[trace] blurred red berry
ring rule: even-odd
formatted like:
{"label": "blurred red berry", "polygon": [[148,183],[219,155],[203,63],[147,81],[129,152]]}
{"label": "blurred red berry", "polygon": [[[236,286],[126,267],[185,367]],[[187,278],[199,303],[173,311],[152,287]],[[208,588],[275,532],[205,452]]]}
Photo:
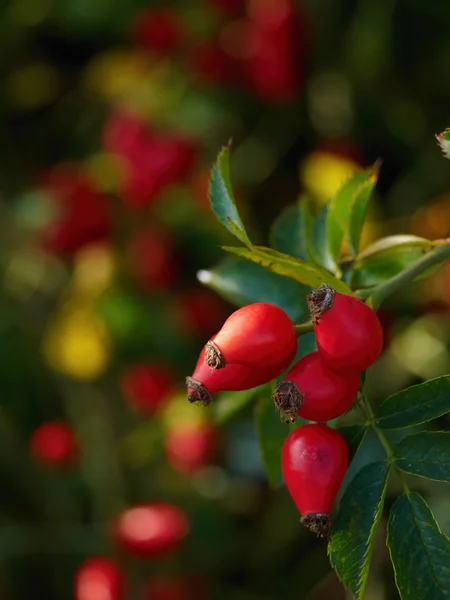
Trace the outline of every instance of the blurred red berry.
{"label": "blurred red berry", "polygon": [[219,432],[212,424],[204,423],[185,425],[181,424],[173,426],[167,433],[165,439],[165,452],[168,463],[177,471],[185,475],[190,475],[196,471],[201,467],[210,463],[217,448],[218,436]]}
{"label": "blurred red berry", "polygon": [[70,464],[76,455],[77,451],[77,442],[74,434],[72,430],[66,423],[57,421],[45,423],[38,427],[31,436],[29,442],[30,453],[39,462],[52,466],[66,466]]}
{"label": "blurred red berry", "polygon": [[138,116],[121,112],[112,114],[105,125],[103,136],[103,145],[107,151],[118,156],[122,162],[122,182],[118,192],[125,204],[134,209],[143,208],[155,200],[158,195],[168,186],[183,180],[187,176],[193,165],[197,152],[195,144],[189,139],[177,133],[152,130]]}
{"label": "blurred red berry", "polygon": [[206,588],[204,580],[200,577],[188,576],[163,576],[155,577],[149,580],[144,590],[143,600],[206,600],[207,596]]}
{"label": "blurred red berry", "polygon": [[181,294],[179,300],[178,317],[180,321],[180,326],[183,330],[192,335],[200,335],[209,337],[219,328],[230,312],[226,303],[214,293],[207,289],[203,288],[189,290]]}
{"label": "blurred red berry", "polygon": [[214,8],[227,17],[235,16],[243,13],[245,9],[245,4],[244,0],[208,0],[209,4]]}
{"label": "blurred red berry", "polygon": [[146,10],[137,15],[132,24],[130,33],[132,41],[137,45],[163,55],[167,55],[180,47],[184,37],[182,25],[175,10]]}
{"label": "blurred red berry", "polygon": [[94,557],[84,562],[77,571],[74,584],[74,592],[75,600],[120,600],[123,596],[123,575],[118,565],[110,559],[102,557]]}
{"label": "blurred red berry", "polygon": [[130,508],[121,513],[115,523],[114,534],[118,546],[131,555],[138,557],[157,558],[164,556],[174,551],[181,545],[189,530],[189,523],[186,515],[181,509],[173,505],[161,503],[140,505]]}
{"label": "blurred red berry", "polygon": [[120,384],[121,390],[127,402],[137,413],[145,415],[152,414],[163,406],[170,398],[174,389],[175,385],[174,375],[168,367],[161,365],[151,364],[147,365],[143,364],[139,364],[128,368],[122,374],[120,378]]}
{"label": "blurred red berry", "polygon": [[137,284],[143,289],[149,291],[164,289],[168,288],[173,283],[178,271],[178,264],[172,246],[172,241],[168,233],[162,228],[156,228],[146,227],[135,232],[129,241],[127,249],[127,258],[129,270]]}
{"label": "blurred red berry", "polygon": [[71,255],[84,246],[91,243],[104,240],[109,237],[111,228],[109,206],[104,196],[98,192],[76,165],[60,165],[49,170],[40,180],[40,186],[42,190],[48,193],[56,215],[54,221],[44,228],[39,234],[43,247],[48,251],[60,255]]}
{"label": "blurred red berry", "polygon": [[303,39],[299,20],[291,0],[249,0],[248,9],[250,23],[248,33],[245,67],[249,78],[255,92],[264,99],[270,102],[290,102],[297,96],[299,86],[301,58],[303,53],[302,43]]}

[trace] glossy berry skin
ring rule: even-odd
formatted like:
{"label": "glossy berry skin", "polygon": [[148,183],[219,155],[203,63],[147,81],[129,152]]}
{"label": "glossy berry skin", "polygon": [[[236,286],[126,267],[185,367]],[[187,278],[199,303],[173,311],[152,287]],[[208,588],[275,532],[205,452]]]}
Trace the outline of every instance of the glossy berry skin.
{"label": "glossy berry skin", "polygon": [[220,369],[227,364],[238,364],[260,369],[273,366],[281,363],[292,354],[293,349],[297,346],[296,334],[292,323],[285,311],[273,304],[261,302],[248,305],[237,310],[227,319],[215,338],[212,346],[210,342],[206,346],[206,359],[209,366]]}
{"label": "glossy berry skin", "polygon": [[185,425],[179,424],[169,429],[166,434],[164,444],[166,459],[173,469],[184,475],[191,475],[200,468],[210,463],[217,448],[218,436],[218,431],[212,424],[204,423],[195,423],[197,424]]}
{"label": "glossy berry skin", "polygon": [[147,558],[158,558],[174,551],[181,545],[189,530],[189,523],[186,515],[181,509],[173,505],[165,503],[155,503],[135,506],[122,512],[116,521],[114,529],[114,536],[119,547],[132,556]]}
{"label": "glossy berry skin", "polygon": [[[282,373],[290,364],[295,356],[297,347],[296,343],[290,354],[281,362],[270,367],[260,368],[247,366],[238,364],[229,364],[221,369],[214,369],[208,366],[205,360],[206,351],[204,347],[199,356],[196,367],[192,376],[186,379],[189,400],[206,406],[211,402],[211,396],[215,393],[221,391],[240,391],[252,388],[272,380]],[[212,341],[215,342],[216,336],[213,336]]]}
{"label": "glossy berry skin", "polygon": [[163,407],[170,398],[175,388],[175,379],[173,374],[169,368],[163,365],[155,364],[137,364],[126,369],[122,374],[120,380],[120,387],[123,395],[128,404],[139,414],[145,415],[149,415],[153,414]]}
{"label": "glossy berry skin", "polygon": [[84,562],[79,568],[75,576],[74,587],[74,594],[75,600],[120,600],[123,596],[123,575],[118,565],[110,559],[105,557],[93,557]]}
{"label": "glossy berry skin", "polygon": [[[366,369],[378,358],[383,346],[383,333],[381,324],[375,312],[361,300],[347,295],[336,292],[327,286],[322,286],[317,290],[309,294],[308,301],[313,316],[317,347],[324,361],[334,370],[346,369],[362,371]],[[315,313],[315,304],[319,309],[319,314]],[[321,304],[324,308],[322,313],[320,309]]]}
{"label": "glossy berry skin", "polygon": [[360,381],[358,371],[333,371],[323,359],[320,353],[316,351],[301,358],[289,371],[282,382],[277,385],[274,394],[274,401],[283,419],[287,421],[294,421],[297,414],[302,418],[313,421],[326,421],[336,418],[350,409],[357,394]]}
{"label": "glossy berry skin", "polygon": [[346,472],[348,465],[348,451],[346,443],[341,434],[323,424],[307,424],[299,427],[290,433],[285,441],[282,452],[282,474],[288,490],[302,517],[303,524],[322,537],[328,537],[330,530],[330,519],[329,514]]}
{"label": "glossy berry skin", "polygon": [[65,423],[61,421],[51,421],[43,424],[36,429],[31,436],[29,443],[30,453],[37,461],[50,466],[59,467],[70,466],[77,453],[77,442],[74,434],[71,428]]}

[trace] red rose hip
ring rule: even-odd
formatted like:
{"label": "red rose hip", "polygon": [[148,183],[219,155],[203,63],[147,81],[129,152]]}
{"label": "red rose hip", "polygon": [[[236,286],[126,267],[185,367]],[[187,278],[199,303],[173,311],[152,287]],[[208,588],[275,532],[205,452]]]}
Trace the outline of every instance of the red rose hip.
{"label": "red rose hip", "polygon": [[61,421],[51,421],[43,424],[34,431],[29,441],[30,453],[36,460],[47,465],[57,467],[64,467],[70,465],[77,453],[77,442],[74,434],[71,428],[65,423]]}
{"label": "red rose hip", "polygon": [[[200,354],[192,377],[187,377],[186,381],[189,401],[195,403],[205,406],[209,405],[213,394],[220,391],[240,391],[253,388],[268,382],[280,375],[290,364],[294,358],[296,353],[297,345],[295,339],[295,345],[290,354],[281,362],[270,367],[263,368],[251,367],[239,364],[228,364],[223,368],[217,370],[209,367],[205,361],[206,347],[203,348]],[[214,343],[216,336],[210,339]]]}
{"label": "red rose hip", "polygon": [[288,490],[301,515],[301,523],[320,537],[328,538],[331,531],[331,520],[330,513],[335,499],[345,475],[348,465],[348,451],[346,443],[341,434],[323,424],[308,424],[300,427],[291,432],[285,441],[282,452],[282,471],[284,480]]}
{"label": "red rose hip", "polygon": [[209,464],[217,448],[218,436],[218,431],[212,424],[204,423],[185,425],[180,424],[170,428],[166,434],[164,444],[166,459],[173,469],[184,475],[190,475],[206,464]]}
{"label": "red rose hip", "polygon": [[181,544],[188,533],[189,525],[187,517],[183,511],[177,507],[170,504],[160,503],[154,503],[135,506],[126,510],[120,514],[115,524],[115,537],[118,545],[131,555],[148,558],[157,558],[164,556],[177,549]]}
{"label": "red rose hip", "polygon": [[209,366],[215,369],[221,369],[227,364],[235,363],[252,367],[264,368],[279,364],[290,355],[297,342],[294,327],[289,317],[282,309],[275,305],[261,302],[248,305],[237,310],[227,319],[218,334],[206,344],[206,361]]}
{"label": "red rose hip", "polygon": [[315,331],[317,347],[323,359],[331,368],[336,370],[345,369],[362,371],[366,369],[378,358],[383,346],[383,333],[381,325],[375,312],[363,302],[357,298],[336,292],[330,287],[324,284],[308,295],[308,304]]}
{"label": "red rose hip", "polygon": [[123,396],[131,407],[138,413],[144,415],[149,415],[153,414],[166,404],[175,388],[175,379],[174,375],[169,368],[164,365],[156,364],[137,364],[126,369],[122,374],[120,378],[120,385]]}
{"label": "red rose hip", "polygon": [[357,394],[359,386],[359,373],[355,371],[332,371],[324,361],[320,353],[316,351],[304,356],[289,370],[284,379],[277,386],[273,395],[274,402],[280,413],[281,419],[286,422],[294,422],[297,416],[313,421],[328,421],[341,415],[351,408]]}

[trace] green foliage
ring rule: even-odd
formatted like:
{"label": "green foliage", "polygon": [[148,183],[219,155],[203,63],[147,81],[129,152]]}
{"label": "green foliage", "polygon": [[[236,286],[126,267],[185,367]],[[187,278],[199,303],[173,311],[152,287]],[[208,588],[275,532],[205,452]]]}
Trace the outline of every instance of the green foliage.
{"label": "green foliage", "polygon": [[376,424],[383,429],[397,429],[426,422],[436,418],[450,411],[450,376],[443,376],[428,381],[424,383],[412,386],[387,398],[379,408],[376,417]]}
{"label": "green foliage", "polygon": [[273,388],[268,392],[262,394],[255,406],[255,421],[257,434],[259,439],[262,462],[263,462],[270,485],[274,488],[280,484],[281,478],[281,456],[283,444],[289,432],[286,424],[282,423],[275,409],[271,394]]}
{"label": "green foliage", "polygon": [[419,494],[413,492],[401,495],[392,506],[388,524],[387,542],[394,568],[396,581],[402,600],[442,600],[450,598],[450,541],[448,537],[442,534],[427,503]]}
{"label": "green foliage", "polygon": [[222,425],[234,417],[259,395],[270,394],[269,387],[270,386],[264,385],[249,390],[245,390],[238,392],[222,392],[213,403],[211,409],[213,420]]}
{"label": "green foliage", "polygon": [[307,286],[314,288],[318,287],[323,283],[327,283],[342,293],[352,293],[346,284],[335,278],[328,272],[316,266],[265,247],[258,246],[254,246],[250,248],[232,247],[222,247],[226,251],[251,261],[264,267],[273,272],[293,279]]}
{"label": "green foliage", "polygon": [[430,241],[420,237],[411,235],[397,235],[383,238],[372,244],[357,256],[352,266],[351,283],[353,288],[364,288],[379,284],[396,275],[432,250],[433,246]]}
{"label": "green foliage", "polygon": [[337,428],[339,432],[344,438],[348,446],[349,454],[350,459],[355,455],[358,448],[362,441],[367,428],[364,424],[358,423],[353,424],[343,425]]}
{"label": "green foliage", "polygon": [[450,432],[420,432],[408,436],[401,440],[394,450],[395,456],[395,464],[397,468],[411,474],[434,480],[450,482]]}
{"label": "green foliage", "polygon": [[270,237],[271,246],[275,249],[283,253],[305,261],[309,260],[308,243],[310,237],[313,220],[305,198],[296,204],[286,207],[275,220],[271,228]]}
{"label": "green foliage", "polygon": [[436,135],[436,138],[440,147],[445,158],[450,159],[450,129],[446,129],[445,131],[441,133]]}
{"label": "green foliage", "polygon": [[251,244],[242,221],[238,212],[230,178],[230,167],[229,163],[230,149],[229,145],[222,149],[218,156],[217,160],[212,169],[211,174],[209,190],[209,198],[211,207],[219,221],[244,244],[249,245]]}
{"label": "green foliage", "polygon": [[363,467],[357,474],[347,488],[340,504],[340,509],[333,527],[332,537],[328,549],[331,563],[345,587],[355,597],[362,598],[367,580],[371,558],[374,546],[376,533],[381,518],[389,471],[387,462],[376,462]]}
{"label": "green foliage", "polygon": [[329,207],[326,204],[319,212],[314,219],[311,230],[311,236],[308,242],[309,253],[312,261],[316,264],[326,269],[331,272],[335,272],[336,266],[332,258],[329,248],[326,231],[326,227]]}
{"label": "green foliage", "polygon": [[299,283],[271,272],[257,264],[241,259],[231,257],[224,260],[214,268],[200,271],[197,278],[204,284],[214,290],[224,298],[237,306],[242,306],[255,302],[270,302],[283,308],[294,322],[306,320],[308,315],[305,301],[307,289]]}
{"label": "green foliage", "polygon": [[347,235],[354,254],[358,251],[360,234],[364,221],[367,205],[378,177],[378,164],[372,168],[361,171],[350,178],[337,192],[330,202],[326,222],[326,232],[330,254],[335,263],[338,264],[341,253],[342,242]]}

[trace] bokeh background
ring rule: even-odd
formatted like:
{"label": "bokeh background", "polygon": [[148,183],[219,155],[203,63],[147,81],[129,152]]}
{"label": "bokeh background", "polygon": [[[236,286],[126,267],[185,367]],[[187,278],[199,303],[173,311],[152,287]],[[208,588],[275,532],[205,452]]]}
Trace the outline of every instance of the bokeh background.
{"label": "bokeh background", "polygon": [[[139,0],[3,0],[0,9],[0,599],[103,600],[280,599],[346,597],[328,564],[325,545],[303,529],[284,486],[270,490],[261,462],[251,405],[231,416],[246,394],[224,394],[218,401],[224,413],[192,407],[185,398],[184,377],[192,373],[199,350],[236,306],[258,299],[257,268],[226,257],[219,246],[233,241],[209,210],[207,195],[209,169],[222,145],[233,139],[232,176],[241,212],[253,239],[266,244],[271,222],[287,205],[307,199],[319,209],[353,170],[383,159],[380,178],[363,238],[363,246],[383,235],[407,232],[434,239],[450,234],[450,165],[441,155],[433,135],[450,125],[450,5],[419,0],[191,0],[187,2]],[[450,371],[450,269],[445,267],[391,300],[381,313],[387,339],[385,352],[368,377],[374,402],[409,385]],[[183,543],[166,556],[134,558],[115,541],[114,522],[129,507],[154,502],[172,503],[185,513],[190,529]],[[75,584],[82,563],[98,555],[114,560],[126,589],[108,591],[96,577],[83,586]],[[381,536],[367,597],[381,600],[398,598]],[[450,532],[448,493],[443,485],[419,483],[444,530]],[[379,450],[375,441],[358,461],[368,463]],[[301,297],[294,315],[298,323],[307,319]],[[136,512],[132,532],[145,527]],[[280,278],[278,285],[287,290],[292,282]]]}

